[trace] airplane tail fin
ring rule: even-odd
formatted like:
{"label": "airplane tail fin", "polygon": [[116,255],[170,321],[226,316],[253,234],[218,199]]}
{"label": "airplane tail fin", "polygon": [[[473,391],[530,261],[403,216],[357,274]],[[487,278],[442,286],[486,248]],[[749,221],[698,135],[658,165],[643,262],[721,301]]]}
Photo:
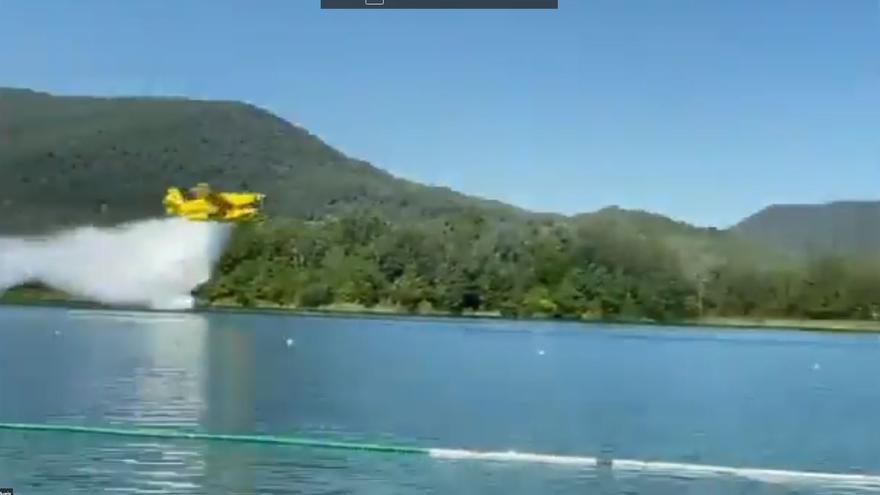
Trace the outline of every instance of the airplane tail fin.
{"label": "airplane tail fin", "polygon": [[179,189],[174,187],[172,187],[167,190],[163,203],[168,214],[175,214],[178,210],[180,206],[184,201],[183,195]]}

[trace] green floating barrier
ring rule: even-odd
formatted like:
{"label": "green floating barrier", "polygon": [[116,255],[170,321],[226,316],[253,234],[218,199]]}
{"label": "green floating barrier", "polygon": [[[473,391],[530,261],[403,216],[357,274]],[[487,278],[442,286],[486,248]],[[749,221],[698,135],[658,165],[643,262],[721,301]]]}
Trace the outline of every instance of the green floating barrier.
{"label": "green floating barrier", "polygon": [[286,445],[356,451],[365,451],[408,454],[430,455],[430,449],[425,448],[366,443],[345,442],[285,436],[267,435],[219,434],[170,429],[116,428],[68,425],[21,423],[0,423],[0,430],[77,433],[131,437],[173,439],[235,442],[244,443]]}

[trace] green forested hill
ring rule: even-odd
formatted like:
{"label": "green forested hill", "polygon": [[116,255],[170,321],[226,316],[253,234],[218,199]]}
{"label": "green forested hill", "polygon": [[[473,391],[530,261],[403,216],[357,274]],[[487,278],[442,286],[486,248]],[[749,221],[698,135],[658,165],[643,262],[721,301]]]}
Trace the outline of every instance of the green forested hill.
{"label": "green forested hill", "polygon": [[268,194],[268,223],[238,227],[210,283],[200,289],[202,300],[213,303],[264,304],[305,307],[345,304],[458,312],[466,310],[565,316],[679,318],[704,316],[880,318],[880,264],[869,257],[802,257],[812,242],[830,234],[835,246],[877,247],[876,207],[842,204],[846,214],[828,213],[828,208],[767,210],[730,230],[703,229],[647,212],[610,208],[571,217],[533,213],[503,204],[399,179],[367,163],[346,157],[304,130],[253,106],[234,102],[195,101],[182,99],[57,97],[28,90],[0,90],[0,233],[26,232],[87,223],[109,224],[163,214],[160,204],[165,187],[206,181],[221,189],[251,189]]}
{"label": "green forested hill", "polygon": [[26,90],[0,89],[0,210],[0,231],[41,229],[87,222],[112,223],[162,214],[160,202],[166,188],[171,185],[188,186],[204,180],[219,188],[256,190],[268,194],[267,214],[305,218],[368,208],[395,219],[432,217],[474,208],[497,219],[513,219],[527,214],[509,205],[462,195],[444,188],[434,188],[399,179],[367,163],[343,155],[304,130],[255,107],[237,102],[195,101],[185,99],[61,97]]}

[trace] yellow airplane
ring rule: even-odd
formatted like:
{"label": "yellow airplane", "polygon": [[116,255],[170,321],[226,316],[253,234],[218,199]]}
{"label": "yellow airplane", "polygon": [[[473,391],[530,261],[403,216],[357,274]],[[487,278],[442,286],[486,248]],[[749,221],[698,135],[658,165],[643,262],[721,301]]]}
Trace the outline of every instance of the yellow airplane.
{"label": "yellow airplane", "polygon": [[206,183],[200,183],[185,193],[174,186],[168,189],[163,202],[167,213],[196,221],[206,221],[239,222],[252,219],[258,215],[263,204],[264,194],[245,192],[213,192]]}

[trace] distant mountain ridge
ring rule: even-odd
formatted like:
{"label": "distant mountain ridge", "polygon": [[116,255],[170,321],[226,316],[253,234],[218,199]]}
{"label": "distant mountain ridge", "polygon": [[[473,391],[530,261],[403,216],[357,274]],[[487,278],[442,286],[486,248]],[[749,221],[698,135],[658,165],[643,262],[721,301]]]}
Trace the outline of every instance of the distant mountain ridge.
{"label": "distant mountain ridge", "polygon": [[880,201],[837,201],[824,204],[772,205],[750,216],[734,226],[733,230],[752,240],[790,251],[814,255],[834,253],[864,253],[880,250]]}

